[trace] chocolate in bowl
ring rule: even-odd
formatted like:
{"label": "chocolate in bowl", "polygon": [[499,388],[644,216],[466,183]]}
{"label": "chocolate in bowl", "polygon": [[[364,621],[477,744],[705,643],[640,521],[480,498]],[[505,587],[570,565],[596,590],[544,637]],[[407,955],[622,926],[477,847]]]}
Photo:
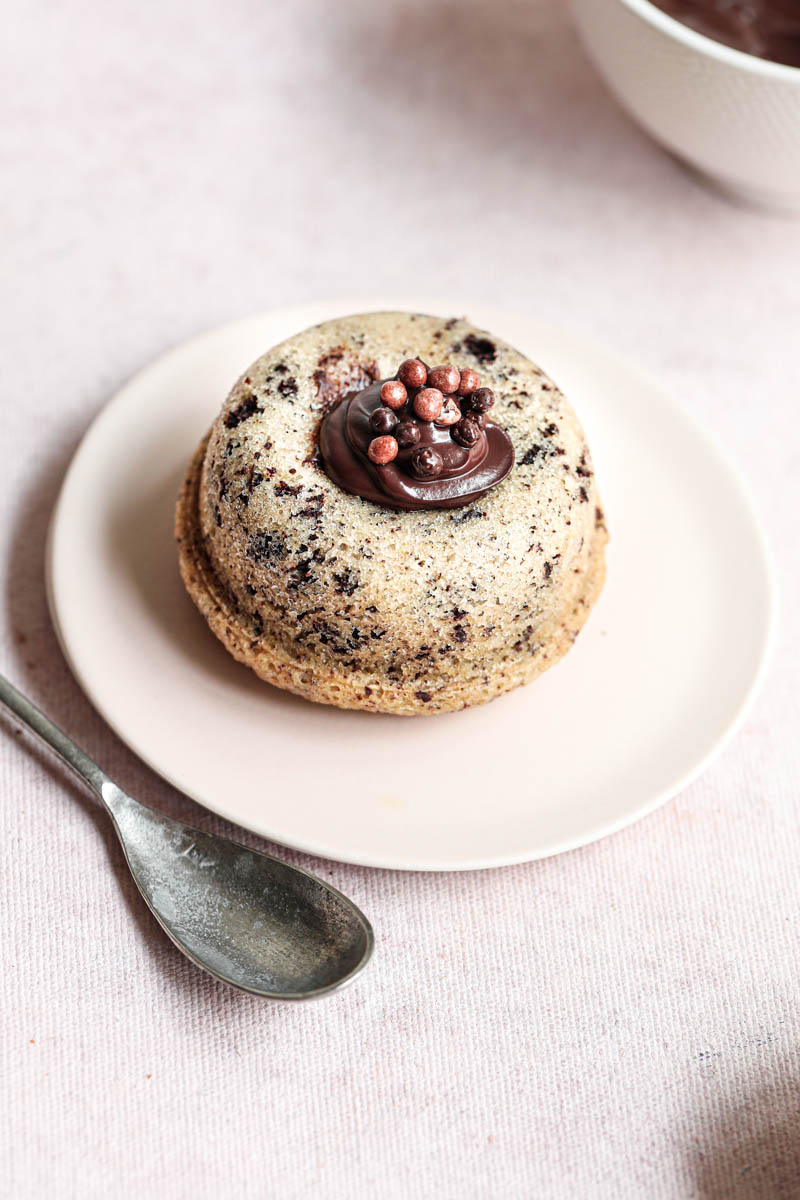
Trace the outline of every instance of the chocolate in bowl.
{"label": "chocolate in bowl", "polygon": [[[574,19],[590,56],[621,103],[649,134],[712,185],[717,192],[747,206],[787,213],[800,212],[800,68],[785,61],[773,61],[752,51],[760,48],[750,39],[746,53],[675,18],[679,13],[691,21],[690,0],[571,0]],[[787,61],[786,41],[779,55],[776,38],[770,51]]]}
{"label": "chocolate in bowl", "polygon": [[767,60],[789,66],[800,67],[800,3],[796,0],[695,0],[650,0],[654,5],[692,30],[739,51]]}

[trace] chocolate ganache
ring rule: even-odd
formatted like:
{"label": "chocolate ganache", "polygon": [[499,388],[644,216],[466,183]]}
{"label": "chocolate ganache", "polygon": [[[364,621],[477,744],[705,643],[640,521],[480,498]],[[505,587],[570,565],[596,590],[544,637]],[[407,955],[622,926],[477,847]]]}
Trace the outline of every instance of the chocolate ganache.
{"label": "chocolate ganache", "polygon": [[790,66],[800,66],[800,0],[654,0],[655,5],[688,27],[717,41],[749,54]]}
{"label": "chocolate ganache", "polygon": [[320,448],[326,472],[342,489],[384,506],[403,510],[463,507],[478,498],[508,475],[514,461],[514,447],[507,433],[487,416],[495,401],[492,390],[482,386],[475,370],[443,366],[431,368],[416,358],[404,361],[393,379],[375,382],[362,390],[349,393],[323,421],[320,434]]}

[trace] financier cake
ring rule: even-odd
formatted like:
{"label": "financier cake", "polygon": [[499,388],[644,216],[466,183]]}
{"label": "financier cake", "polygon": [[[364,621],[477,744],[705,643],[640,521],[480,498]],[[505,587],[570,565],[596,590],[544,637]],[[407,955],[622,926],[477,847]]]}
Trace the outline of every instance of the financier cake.
{"label": "financier cake", "polygon": [[483,703],[532,680],[570,649],[603,585],[606,531],[587,440],[566,398],[542,370],[502,340],[463,321],[400,311],[340,317],[297,334],[260,357],[238,380],[190,466],[178,500],[176,522],[181,574],[190,595],[227,651],[271,685],[338,707],[409,715],[442,713]]}

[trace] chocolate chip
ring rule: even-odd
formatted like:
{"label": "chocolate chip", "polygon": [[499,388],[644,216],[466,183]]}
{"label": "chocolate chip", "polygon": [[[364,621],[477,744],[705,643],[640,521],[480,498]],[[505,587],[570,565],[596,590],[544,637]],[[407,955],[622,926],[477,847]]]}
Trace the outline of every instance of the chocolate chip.
{"label": "chocolate chip", "polygon": [[463,345],[466,350],[482,364],[494,362],[497,356],[497,347],[490,339],[480,337],[474,334],[469,334],[464,340]]}
{"label": "chocolate chip", "polygon": [[[462,512],[452,514],[450,518],[451,522],[459,524],[465,523],[484,518],[487,514],[482,510],[471,508],[467,508]],[[473,588],[474,591],[477,587],[477,583]]]}
{"label": "chocolate chip", "polygon": [[388,436],[381,436],[372,440],[369,445],[367,453],[371,461],[379,465],[383,465],[387,464],[397,457],[398,449],[398,444],[394,437]]}
{"label": "chocolate chip", "polygon": [[460,381],[457,391],[460,396],[466,396],[475,391],[480,385],[480,378],[477,372],[473,369],[467,368],[460,371]]}
{"label": "chocolate chip", "polygon": [[482,414],[487,412],[495,404],[495,398],[494,393],[491,388],[484,387],[476,390],[464,400],[464,406],[467,410]]}
{"label": "chocolate chip", "polygon": [[466,448],[470,448],[478,442],[481,436],[481,429],[477,422],[467,417],[463,417],[451,430],[451,435],[456,442]]}
{"label": "chocolate chip", "polygon": [[405,384],[399,380],[389,380],[384,382],[380,390],[380,398],[383,404],[391,409],[396,410],[402,407],[406,402],[408,393]]}
{"label": "chocolate chip", "polygon": [[[235,428],[245,420],[257,413],[263,411],[258,404],[255,396],[251,395],[244,400],[226,416],[223,422],[226,428],[231,429]],[[226,446],[226,453],[230,453],[229,452]],[[228,442],[228,447],[232,444]]]}
{"label": "chocolate chip", "polygon": [[246,554],[253,560],[263,562],[286,557],[286,547],[282,538],[279,534],[264,532],[259,532],[249,539]]}
{"label": "chocolate chip", "polygon": [[458,404],[452,396],[448,396],[441,412],[436,420],[436,424],[440,426],[449,427],[457,423],[461,418],[462,414]]}
{"label": "chocolate chip", "polygon": [[450,395],[458,390],[460,379],[460,373],[453,365],[436,366],[429,372],[427,382],[430,387],[438,389],[445,395]]}
{"label": "chocolate chip", "polygon": [[404,420],[399,423],[394,431],[394,435],[398,443],[401,448],[408,448],[414,445],[420,440],[421,434],[419,426],[413,420]]}
{"label": "chocolate chip", "polygon": [[424,364],[418,359],[410,359],[404,361],[398,370],[397,375],[399,380],[408,387],[419,388],[423,387],[427,379],[427,370]]}
{"label": "chocolate chip", "polygon": [[349,596],[353,595],[360,585],[359,576],[348,567],[342,573],[335,573],[333,577],[337,585],[336,589],[337,593]]}
{"label": "chocolate chip", "polygon": [[432,696],[429,692],[425,691],[416,691],[416,698],[423,703],[427,703],[431,701]]}
{"label": "chocolate chip", "polygon": [[391,407],[387,407],[381,406],[373,411],[370,417],[369,422],[371,429],[378,434],[388,434],[392,432],[397,424],[397,416]]}
{"label": "chocolate chip", "polygon": [[295,590],[314,582],[316,577],[311,572],[311,559],[305,559],[298,562],[292,570],[291,577],[288,584],[289,590]]}
{"label": "chocolate chip", "polygon": [[444,405],[444,395],[438,388],[427,387],[420,390],[414,398],[413,407],[415,414],[422,419],[428,421],[435,421],[441,413]]}
{"label": "chocolate chip", "polygon": [[281,395],[286,398],[297,394],[298,388],[296,380],[293,376],[279,382],[278,390]]}
{"label": "chocolate chip", "polygon": [[411,455],[410,464],[414,473],[421,478],[434,478],[440,474],[443,464],[442,456],[432,448],[426,446],[414,450]]}

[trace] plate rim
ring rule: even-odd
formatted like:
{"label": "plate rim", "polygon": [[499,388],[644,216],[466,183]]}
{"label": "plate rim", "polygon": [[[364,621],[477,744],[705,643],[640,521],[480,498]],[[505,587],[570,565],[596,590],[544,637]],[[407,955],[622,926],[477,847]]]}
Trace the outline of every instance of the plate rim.
{"label": "plate rim", "polygon": [[[213,326],[157,354],[113,392],[89,422],[66,468],[48,525],[45,547],[45,585],[48,608],[59,645],[70,670],[90,703],[119,739],[160,778],[213,814],[276,845],[326,860],[375,869],[409,872],[456,872],[492,869],[544,859],[589,845],[644,819],[697,780],[728,747],[741,728],[764,681],[775,642],[778,598],[773,556],[750,485],[726,449],[719,445],[708,427],[649,372],[592,335],[551,322],[530,313],[438,297],[410,298],[399,296],[387,303],[374,297],[334,298],[264,309]],[[297,330],[348,313],[392,311],[468,311],[490,328],[494,317],[501,328],[504,319],[528,321],[558,337],[582,342],[592,354],[602,356],[610,366],[636,378],[691,427],[708,455],[724,470],[749,516],[753,543],[761,559],[764,599],[757,664],[726,728],[697,762],[675,782],[615,819],[593,826],[583,834],[553,842],[538,850],[517,851],[488,857],[419,863],[401,862],[383,855],[348,855],[307,838],[287,840],[261,823],[243,822],[224,808],[193,792],[149,756],[114,719],[92,688],[70,650],[59,615],[54,565],[55,550],[68,493],[92,437],[118,403],[124,403],[128,391],[171,359],[188,356],[209,338],[282,315],[296,322]]]}

